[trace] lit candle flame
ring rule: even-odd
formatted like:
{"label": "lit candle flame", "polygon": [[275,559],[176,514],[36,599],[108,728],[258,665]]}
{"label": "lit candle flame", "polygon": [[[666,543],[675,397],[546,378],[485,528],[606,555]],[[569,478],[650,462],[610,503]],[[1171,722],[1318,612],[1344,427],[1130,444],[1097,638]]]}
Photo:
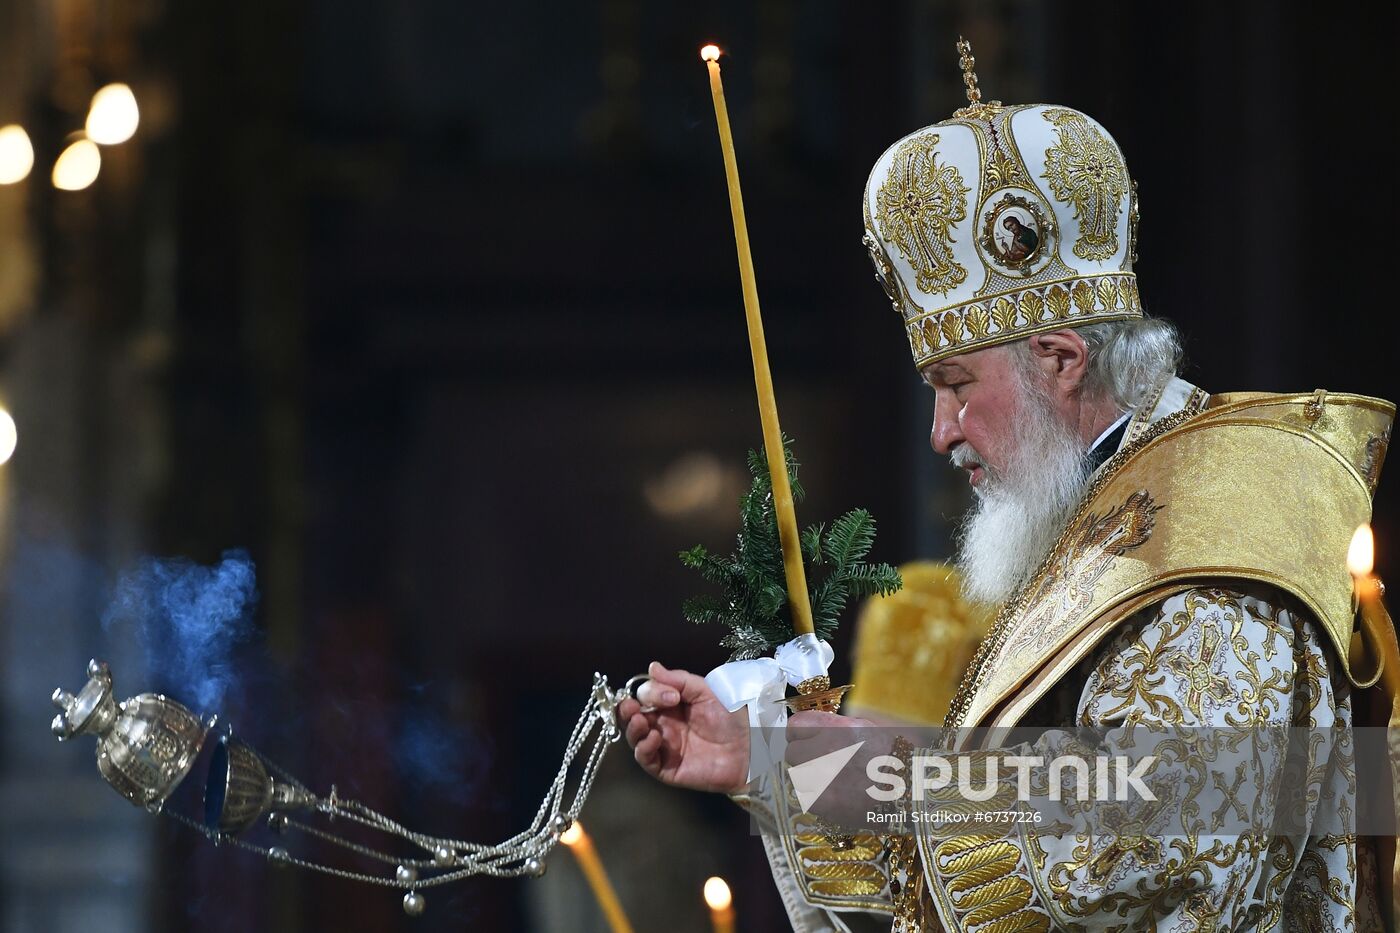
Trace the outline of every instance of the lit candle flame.
{"label": "lit candle flame", "polygon": [[703,892],[704,899],[711,910],[720,911],[729,908],[732,902],[731,892],[726,882],[718,876],[708,878],[704,885]]}
{"label": "lit candle flame", "polygon": [[1356,530],[1351,540],[1348,551],[1347,562],[1348,571],[1355,578],[1361,578],[1370,574],[1374,566],[1374,544],[1373,535],[1369,523],[1362,523]]}
{"label": "lit candle flame", "polygon": [[700,51],[700,55],[703,60],[707,62],[716,62],[721,54],[721,49],[716,45],[710,44],[702,47]]}
{"label": "lit candle flame", "polygon": [[564,845],[572,847],[578,844],[583,838],[583,831],[579,822],[575,821],[560,837],[560,840]]}

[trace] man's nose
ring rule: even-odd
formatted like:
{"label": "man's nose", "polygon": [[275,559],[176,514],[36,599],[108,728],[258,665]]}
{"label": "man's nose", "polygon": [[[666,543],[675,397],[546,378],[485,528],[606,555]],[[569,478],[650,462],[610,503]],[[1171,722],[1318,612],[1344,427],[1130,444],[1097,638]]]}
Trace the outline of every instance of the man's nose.
{"label": "man's nose", "polygon": [[959,420],[957,416],[960,407],[950,393],[939,392],[936,398],[933,424],[930,441],[933,449],[940,455],[948,455],[955,446],[965,440]]}

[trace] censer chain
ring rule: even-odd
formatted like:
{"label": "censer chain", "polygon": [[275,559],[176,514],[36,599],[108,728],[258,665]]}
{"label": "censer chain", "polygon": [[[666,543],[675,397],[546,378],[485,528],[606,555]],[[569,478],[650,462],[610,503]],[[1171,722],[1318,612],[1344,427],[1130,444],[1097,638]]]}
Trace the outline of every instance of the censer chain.
{"label": "censer chain", "polygon": [[[295,829],[372,860],[397,866],[396,874],[388,876],[338,868],[292,855],[280,847],[265,847],[217,831],[172,810],[164,811],[168,816],[204,834],[220,845],[228,844],[263,855],[277,865],[298,867],[339,878],[387,887],[414,890],[435,887],[474,876],[511,877],[542,873],[543,861],[581,811],[608,748],[622,736],[613,712],[631,688],[631,680],[624,689],[612,692],[604,675],[595,674],[593,691],[571,733],[561,764],[528,829],[493,845],[415,832],[355,800],[340,798],[333,787],[329,797],[315,797],[315,809],[332,819],[339,818],[403,839],[432,854],[430,858],[402,858],[307,823],[283,818],[284,829]],[[563,806],[569,770],[591,737],[593,741],[569,806]],[[289,772],[258,754],[266,766],[284,781],[309,794],[307,787]],[[441,872],[427,877],[417,877],[418,870]]]}

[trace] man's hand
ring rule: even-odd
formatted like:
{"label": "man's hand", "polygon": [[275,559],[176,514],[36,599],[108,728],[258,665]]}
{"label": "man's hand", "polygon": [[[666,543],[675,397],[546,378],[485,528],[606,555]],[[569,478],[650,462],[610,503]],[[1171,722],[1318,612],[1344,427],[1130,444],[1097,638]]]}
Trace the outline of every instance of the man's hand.
{"label": "man's hand", "polygon": [[[627,698],[618,707],[618,716],[637,761],[650,775],[670,785],[699,790],[733,793],[742,789],[747,781],[750,742],[746,712],[741,709],[732,713],[725,709],[702,677],[682,670],[669,670],[656,661],[648,669],[649,680],[640,686],[637,699]],[[651,712],[642,712],[643,705],[656,708]]]}
{"label": "man's hand", "polygon": [[868,831],[865,814],[875,807],[875,801],[867,793],[867,765],[874,756],[890,754],[893,741],[891,732],[869,720],[819,711],[802,711],[794,714],[787,719],[785,760],[789,766],[796,766],[847,747],[858,742],[864,743],[812,806],[812,812],[839,827],[854,831]]}

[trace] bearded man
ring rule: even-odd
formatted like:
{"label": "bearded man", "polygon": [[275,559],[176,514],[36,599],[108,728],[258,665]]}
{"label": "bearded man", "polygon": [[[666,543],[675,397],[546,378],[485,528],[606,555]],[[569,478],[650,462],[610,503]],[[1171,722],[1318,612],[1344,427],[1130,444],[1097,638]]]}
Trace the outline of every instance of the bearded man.
{"label": "bearded man", "polygon": [[[875,163],[864,197],[865,241],[879,278],[904,324],[918,370],[935,395],[932,447],[968,473],[977,501],[961,532],[959,563],[968,597],[1002,607],[952,702],[944,748],[973,752],[989,740],[969,728],[1042,727],[1020,750],[1054,755],[1082,740],[1075,730],[1097,728],[1097,749],[1132,747],[1134,730],[1198,729],[1165,745],[1153,805],[1115,810],[1095,824],[947,830],[938,799],[917,803],[906,836],[840,835],[813,821],[780,770],[749,780],[749,732],[743,712],[726,710],[702,677],[652,664],[650,682],[618,711],[639,764],[670,785],[728,793],[758,816],[774,876],[795,930],[964,930],[982,933],[1040,930],[1370,930],[1382,928],[1394,854],[1378,858],[1353,821],[1334,832],[1337,813],[1350,820],[1356,798],[1350,727],[1395,633],[1368,631],[1353,655],[1352,583],[1344,563],[1351,532],[1368,518],[1395,407],[1386,401],[1330,393],[1210,395],[1176,377],[1180,348],[1172,326],[1143,315],[1134,274],[1137,198],[1118,147],[1100,124],[1067,107],[982,103],[966,45],[960,44],[970,106],[897,142]],[[1011,206],[1035,217],[1041,248],[1028,260],[1010,261],[992,235]],[[829,713],[802,712],[788,720],[789,750],[820,732],[852,735],[867,723]],[[1266,736],[1297,727],[1325,738],[1279,749]],[[1013,810],[1027,803],[1008,783],[995,792]],[[886,749],[908,765],[917,751],[894,742]],[[1219,811],[1202,803],[1214,774]],[[1043,789],[1043,770],[1027,783]]]}

